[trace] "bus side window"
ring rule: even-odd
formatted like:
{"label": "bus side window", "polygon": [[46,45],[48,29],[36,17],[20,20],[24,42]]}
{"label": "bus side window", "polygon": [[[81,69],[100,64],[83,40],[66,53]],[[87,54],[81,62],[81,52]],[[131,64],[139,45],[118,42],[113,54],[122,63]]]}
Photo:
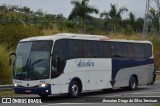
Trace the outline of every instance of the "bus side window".
{"label": "bus side window", "polygon": [[122,43],[117,42],[113,42],[111,43],[112,57],[117,57],[115,58],[122,57],[124,56],[124,51]]}
{"label": "bus side window", "polygon": [[146,57],[145,56],[145,54],[144,51],[145,53],[144,48],[145,50],[144,44],[134,44],[135,46],[135,57],[142,58]]}
{"label": "bus side window", "polygon": [[84,57],[89,58],[97,57],[97,56],[98,52],[97,54],[98,49],[97,46],[97,42],[95,41],[83,41],[84,55]]}
{"label": "bus side window", "polygon": [[[52,67],[54,67],[54,68],[51,69],[53,69],[52,72],[52,78],[59,76],[63,71],[65,67],[66,61],[68,57],[67,41],[68,40],[63,39],[61,40],[57,40],[54,45],[52,58],[58,57],[56,58],[59,60],[56,67],[55,68],[54,66],[55,63],[52,62]],[[53,58],[52,60],[54,60]]]}
{"label": "bus side window", "polygon": [[82,42],[81,40],[69,40],[69,57],[70,59],[75,58],[79,58],[83,57],[83,53]]}
{"label": "bus side window", "polygon": [[150,44],[145,44],[145,57],[147,57],[147,58],[152,56],[152,45]]}
{"label": "bus side window", "polygon": [[134,44],[132,43],[125,43],[123,44],[124,48],[124,57],[131,58],[133,58],[135,55],[135,51]]}
{"label": "bus side window", "polygon": [[110,42],[98,42],[98,57],[101,58],[110,58],[111,56],[111,46]]}

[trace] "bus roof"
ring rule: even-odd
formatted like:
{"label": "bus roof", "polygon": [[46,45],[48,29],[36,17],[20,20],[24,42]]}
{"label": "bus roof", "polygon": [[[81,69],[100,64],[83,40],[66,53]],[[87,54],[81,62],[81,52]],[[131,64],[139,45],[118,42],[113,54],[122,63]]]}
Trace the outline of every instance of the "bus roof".
{"label": "bus roof", "polygon": [[95,35],[83,34],[78,34],[64,33],[59,33],[61,34],[57,34],[45,36],[30,37],[30,38],[23,39],[20,41],[28,41],[43,40],[52,40],[65,39],[65,38],[70,39],[80,39],[93,40],[106,39],[110,39],[106,36]]}
{"label": "bus roof", "polygon": [[133,40],[119,39],[109,39],[109,37],[105,36],[95,35],[81,34],[64,33],[59,33],[61,34],[57,34],[45,36],[30,37],[30,38],[23,39],[19,42],[31,41],[44,40],[51,40],[55,41],[59,39],[74,39],[89,40],[93,40],[104,41],[123,42],[127,42],[142,43],[151,43],[150,41],[142,40]]}

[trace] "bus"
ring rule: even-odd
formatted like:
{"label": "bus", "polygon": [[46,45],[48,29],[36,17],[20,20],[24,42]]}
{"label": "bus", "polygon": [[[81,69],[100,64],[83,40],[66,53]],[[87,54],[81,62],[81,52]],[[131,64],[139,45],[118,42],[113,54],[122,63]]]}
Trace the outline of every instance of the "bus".
{"label": "bus", "polygon": [[71,97],[79,97],[80,93],[88,91],[101,90],[111,88],[128,88],[134,90],[138,87],[136,86],[153,84],[155,80],[154,60],[152,43],[149,41],[122,40],[109,39],[109,38],[105,36],[89,35],[79,34],[61,33],[56,35],[33,37],[20,40],[17,46],[16,52],[9,55],[15,55],[13,66],[13,89],[15,93],[20,94],[37,94],[42,97],[48,97],[48,95],[61,94],[67,94]]}

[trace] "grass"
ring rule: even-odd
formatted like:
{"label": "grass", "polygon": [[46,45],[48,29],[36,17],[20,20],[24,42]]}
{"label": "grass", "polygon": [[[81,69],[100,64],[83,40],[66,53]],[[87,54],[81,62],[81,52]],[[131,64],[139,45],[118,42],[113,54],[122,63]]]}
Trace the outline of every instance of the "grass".
{"label": "grass", "polygon": [[157,75],[156,78],[156,80],[160,80],[160,75]]}
{"label": "grass", "polygon": [[29,97],[29,96],[32,97],[33,95],[32,94],[15,94],[13,90],[0,90],[0,97],[26,97],[26,95]]}
{"label": "grass", "polygon": [[56,27],[52,28],[54,29],[48,29],[42,30],[42,33],[45,35],[51,35],[55,34],[60,33],[59,29]]}
{"label": "grass", "polygon": [[160,103],[157,103],[152,106],[160,106]]}
{"label": "grass", "polygon": [[143,38],[142,39],[142,34],[140,33],[135,33],[131,35],[126,35],[118,33],[117,34],[113,33],[115,34],[112,33],[109,33],[107,36],[111,39],[121,39],[134,40],[142,40]]}
{"label": "grass", "polygon": [[0,93],[0,97],[5,97],[16,96],[20,96],[20,94],[16,94],[12,91],[14,90],[1,90]]}

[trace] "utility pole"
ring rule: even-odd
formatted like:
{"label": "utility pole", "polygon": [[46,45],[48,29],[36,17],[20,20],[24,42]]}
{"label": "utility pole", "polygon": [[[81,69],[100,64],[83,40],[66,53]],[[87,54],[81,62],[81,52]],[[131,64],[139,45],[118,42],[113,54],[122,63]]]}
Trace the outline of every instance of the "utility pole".
{"label": "utility pole", "polygon": [[146,5],[145,16],[144,20],[143,33],[143,37],[144,39],[148,39],[149,37],[154,36],[158,38],[160,41],[160,0],[146,0]]}

